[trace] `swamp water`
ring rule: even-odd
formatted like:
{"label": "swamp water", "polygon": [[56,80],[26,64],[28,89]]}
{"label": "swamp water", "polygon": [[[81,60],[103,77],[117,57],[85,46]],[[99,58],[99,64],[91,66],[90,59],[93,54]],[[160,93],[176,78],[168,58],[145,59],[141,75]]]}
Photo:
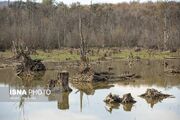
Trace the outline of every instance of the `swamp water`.
{"label": "swamp water", "polygon": [[[147,66],[147,61],[143,61],[135,62],[133,65],[129,66],[127,61],[110,61],[108,62],[103,62],[99,64],[94,64],[95,71],[102,71],[107,70],[110,65],[114,69],[111,71],[118,75],[127,72],[132,72],[137,74],[142,77],[136,80],[122,81],[111,83],[97,83],[93,84],[89,83],[77,84],[70,84],[70,87],[74,90],[70,93],[55,93],[48,96],[42,96],[47,101],[32,102],[28,102],[23,99],[14,102],[10,102],[0,101],[0,120],[60,120],[58,119],[65,120],[115,120],[119,119],[128,120],[157,120],[161,119],[166,120],[180,120],[180,75],[176,74],[168,74],[163,72],[164,68],[162,61],[149,61]],[[31,82],[27,82],[23,81],[15,75],[13,68],[0,69],[0,86],[1,88],[5,87],[9,89],[12,88],[17,88],[21,87],[26,88],[36,88],[40,87],[42,88],[46,86],[48,80],[52,79],[56,79],[57,73],[65,69],[69,71],[71,77],[78,71],[77,66],[70,63],[63,64],[57,63],[47,63],[46,66],[50,69],[45,72],[42,78],[38,78]],[[113,108],[107,105],[103,101],[104,99],[110,92],[122,96],[123,94],[130,93],[134,98],[137,102],[134,104],[114,106]],[[168,98],[161,101],[147,101],[144,99],[137,96],[145,92],[147,88],[155,88],[163,93],[172,94],[176,98]],[[7,96],[1,90],[0,92],[1,98]],[[58,68],[55,70],[51,69],[53,68]]]}

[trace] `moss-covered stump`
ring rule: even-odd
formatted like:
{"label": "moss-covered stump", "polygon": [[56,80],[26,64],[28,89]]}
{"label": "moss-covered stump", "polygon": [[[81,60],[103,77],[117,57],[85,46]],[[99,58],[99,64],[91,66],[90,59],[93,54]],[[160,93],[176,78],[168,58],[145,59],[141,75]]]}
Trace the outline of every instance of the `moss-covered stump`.
{"label": "moss-covered stump", "polygon": [[170,98],[174,98],[174,96],[173,95],[165,94],[164,94],[159,91],[155,89],[147,89],[145,93],[141,94],[140,97],[144,98],[147,102],[148,103],[151,105],[152,108],[154,105],[155,104],[162,101],[163,99]]}

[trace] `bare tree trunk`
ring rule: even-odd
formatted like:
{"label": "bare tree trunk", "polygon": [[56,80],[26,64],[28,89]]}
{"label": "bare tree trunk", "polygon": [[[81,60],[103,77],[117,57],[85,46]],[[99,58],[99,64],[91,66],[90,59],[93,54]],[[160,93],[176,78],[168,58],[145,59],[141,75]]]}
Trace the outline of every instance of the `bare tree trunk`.
{"label": "bare tree trunk", "polygon": [[169,1],[166,0],[164,4],[164,11],[165,9],[164,15],[164,31],[163,35],[164,39],[164,50],[167,50],[167,44],[169,37],[168,29],[167,22],[167,10],[165,10],[169,8],[167,8],[167,2]]}
{"label": "bare tree trunk", "polygon": [[84,37],[82,31],[82,24],[81,17],[79,14],[79,33],[81,42],[80,47],[80,51],[81,59],[82,61],[86,61],[86,56],[85,43]]}

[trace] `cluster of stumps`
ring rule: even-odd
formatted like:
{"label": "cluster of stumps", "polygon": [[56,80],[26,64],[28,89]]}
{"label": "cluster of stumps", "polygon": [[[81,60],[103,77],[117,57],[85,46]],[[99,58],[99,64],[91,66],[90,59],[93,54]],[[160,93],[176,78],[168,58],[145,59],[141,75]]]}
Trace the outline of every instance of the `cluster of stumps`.
{"label": "cluster of stumps", "polygon": [[[131,97],[131,93],[124,94],[122,97],[122,98],[118,95],[110,93],[109,93],[104,100],[104,101],[107,105],[112,107],[120,104],[126,105],[131,104],[131,105],[135,103],[136,103],[136,102],[132,96]],[[168,94],[164,94],[159,91],[155,89],[147,89],[146,92],[138,96],[141,97],[147,100],[149,99],[154,100],[161,101],[166,98],[170,97],[173,98],[174,96]]]}

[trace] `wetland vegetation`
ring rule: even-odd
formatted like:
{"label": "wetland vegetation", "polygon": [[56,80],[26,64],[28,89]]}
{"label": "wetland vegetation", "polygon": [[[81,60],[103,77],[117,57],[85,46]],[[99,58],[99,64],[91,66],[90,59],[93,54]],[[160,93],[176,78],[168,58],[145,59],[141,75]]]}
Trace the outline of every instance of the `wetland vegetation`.
{"label": "wetland vegetation", "polygon": [[[82,5],[78,2],[67,6],[63,3],[55,3],[51,0],[43,0],[42,3],[27,1],[9,2],[8,6],[0,7],[0,107],[0,119],[5,120],[47,120],[51,119],[76,120],[114,120],[120,118],[130,120],[150,120],[154,119],[175,120],[180,120],[180,48],[180,12],[179,14],[180,6],[179,2],[152,2],[142,3],[136,2],[113,4],[98,4]],[[50,94],[34,94],[29,90],[49,90]],[[14,97],[9,91],[20,90],[24,90],[26,94],[22,94]]]}

